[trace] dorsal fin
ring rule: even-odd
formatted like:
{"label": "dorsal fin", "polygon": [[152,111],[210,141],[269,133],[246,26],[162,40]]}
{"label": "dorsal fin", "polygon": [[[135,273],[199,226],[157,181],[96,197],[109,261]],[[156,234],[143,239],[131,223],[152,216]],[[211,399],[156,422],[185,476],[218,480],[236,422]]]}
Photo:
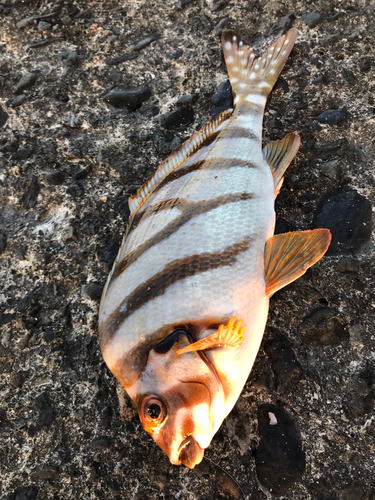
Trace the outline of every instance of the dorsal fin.
{"label": "dorsal fin", "polygon": [[129,197],[129,207],[132,216],[141,207],[158,185],[168,175],[177,168],[189,157],[199,149],[203,143],[215,130],[220,125],[229,118],[233,110],[229,108],[225,110],[200,130],[196,132],[186,141],[173,150],[171,154],[160,164],[153,176],[144,183],[134,196]]}
{"label": "dorsal fin", "polygon": [[281,140],[274,141],[266,145],[263,150],[263,155],[270,167],[273,175],[276,194],[281,187],[284,172],[292,161],[298,150],[300,145],[300,136],[295,132],[290,133]]}

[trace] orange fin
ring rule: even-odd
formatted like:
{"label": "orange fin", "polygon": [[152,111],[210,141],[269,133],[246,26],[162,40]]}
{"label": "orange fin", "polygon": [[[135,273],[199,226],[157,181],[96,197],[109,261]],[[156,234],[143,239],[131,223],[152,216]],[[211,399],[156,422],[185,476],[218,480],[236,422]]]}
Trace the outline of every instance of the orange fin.
{"label": "orange fin", "polygon": [[225,110],[200,130],[196,132],[186,141],[173,150],[171,154],[161,163],[155,173],[140,187],[135,195],[129,198],[129,207],[132,216],[140,208],[152,193],[158,184],[162,182],[164,178],[181,165],[184,161],[198,150],[202,144],[216,129],[220,125],[231,116],[233,110],[229,108]]}
{"label": "orange fin", "polygon": [[276,197],[281,187],[284,173],[287,168],[295,156],[300,146],[300,136],[295,132],[291,132],[281,140],[278,140],[267,144],[263,150],[263,155],[270,167],[274,178],[275,196]]}
{"label": "orange fin", "polygon": [[183,353],[218,347],[235,348],[240,346],[244,338],[245,325],[241,327],[243,319],[239,320],[236,324],[237,315],[231,318],[227,326],[221,325],[217,331],[200,340],[177,351],[179,355]]}
{"label": "orange fin", "polygon": [[327,229],[315,229],[313,230],[293,232],[275,235],[267,240],[265,246],[265,263],[266,285],[266,295],[270,296],[278,290],[295,280],[305,273],[307,269],[316,263],[324,254],[328,248],[331,240],[331,232]]}
{"label": "orange fin", "polygon": [[281,72],[297,38],[298,32],[297,28],[292,28],[286,34],[281,37],[257,59],[254,52],[246,43],[241,36],[231,30],[227,30],[223,31],[221,40],[227,69],[231,84],[234,97],[238,96],[238,94],[246,94],[257,89],[258,93],[268,96],[278,77]]}

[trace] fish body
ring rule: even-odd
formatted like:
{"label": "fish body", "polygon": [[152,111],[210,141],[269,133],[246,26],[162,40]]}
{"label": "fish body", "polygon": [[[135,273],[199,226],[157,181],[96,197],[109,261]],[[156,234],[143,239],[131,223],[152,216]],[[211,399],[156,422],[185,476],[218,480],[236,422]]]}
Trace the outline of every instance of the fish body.
{"label": "fish body", "polygon": [[237,400],[250,372],[261,342],[268,314],[269,298],[273,292],[295,279],[324,254],[330,242],[329,231],[324,229],[274,236],[275,219],[274,200],[281,186],[284,172],[298,149],[300,137],[294,132],[262,149],[262,121],[266,100],[295,42],[298,30],[292,29],[258,58],[239,35],[232,31],[223,32],[222,45],[234,96],[234,109],[225,111],[173,152],[129,202],[131,213],[130,224],[102,297],[99,322],[100,344],[105,361],[137,406],[142,423],[174,464],[183,463],[191,468],[202,460],[203,452]]}

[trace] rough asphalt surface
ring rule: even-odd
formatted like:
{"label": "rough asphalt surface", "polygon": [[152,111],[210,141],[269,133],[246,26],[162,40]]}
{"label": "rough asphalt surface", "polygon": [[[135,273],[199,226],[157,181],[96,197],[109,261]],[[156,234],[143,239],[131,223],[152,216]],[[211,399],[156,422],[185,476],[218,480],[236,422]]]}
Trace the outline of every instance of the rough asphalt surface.
{"label": "rough asphalt surface", "polygon": [[[42,1],[0,0],[0,392],[0,494],[2,500],[83,499],[245,499],[264,500],[275,494],[291,500],[375,500],[374,434],[375,364],[375,257],[371,221],[374,198],[374,129],[375,3],[363,0],[284,2],[273,0],[210,0]],[[259,52],[292,26],[299,28],[299,39],[267,105],[264,126],[264,144],[295,130],[301,134],[302,148],[286,173],[284,185],[277,200],[278,232],[329,226],[334,240],[327,256],[296,282],[274,295],[264,339],[256,363],[239,401],[214,438],[201,465],[192,470],[173,465],[144,431],[130,402],[121,393],[101,357],[96,333],[100,293],[118,248],[129,215],[127,200],[174,147],[232,103],[219,38],[222,29],[234,28]]]}

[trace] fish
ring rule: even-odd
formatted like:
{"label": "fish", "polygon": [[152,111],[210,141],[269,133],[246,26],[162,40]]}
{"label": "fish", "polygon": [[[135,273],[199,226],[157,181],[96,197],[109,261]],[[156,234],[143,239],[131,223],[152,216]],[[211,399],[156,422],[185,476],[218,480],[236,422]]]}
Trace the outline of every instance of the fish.
{"label": "fish", "polygon": [[205,450],[240,396],[259,350],[267,319],[270,296],[302,275],[325,254],[331,239],[330,231],[323,228],[275,235],[275,199],[283,183],[284,173],[300,147],[300,136],[295,131],[262,147],[262,123],[266,101],[296,41],[297,29],[293,28],[276,40],[259,58],[238,33],[232,30],[223,31],[221,41],[233,96],[233,108],[225,110],[173,151],[129,201],[130,215],[127,231],[103,291],[99,314],[99,341],[103,357],[108,367],[136,405],[142,425],[173,463],[193,468],[202,461]]}

